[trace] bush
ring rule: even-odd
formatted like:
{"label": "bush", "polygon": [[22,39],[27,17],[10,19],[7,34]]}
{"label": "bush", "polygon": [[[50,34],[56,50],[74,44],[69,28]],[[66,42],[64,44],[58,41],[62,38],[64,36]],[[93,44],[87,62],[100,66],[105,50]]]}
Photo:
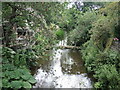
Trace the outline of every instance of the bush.
{"label": "bush", "polygon": [[32,84],[36,83],[36,81],[32,75],[31,75],[29,70],[24,67],[18,68],[12,64],[3,64],[2,71],[3,71],[2,76],[3,89],[4,88],[32,88]]}
{"label": "bush", "polygon": [[88,40],[90,39],[90,35],[89,31],[92,27],[92,22],[94,22],[97,18],[97,14],[96,16],[95,12],[87,12],[83,14],[78,14],[77,18],[78,16],[78,19],[76,21],[75,26],[74,24],[75,28],[75,29],[71,31],[70,32],[68,38],[69,36],[68,40],[68,44],[77,45],[75,46],[80,46]]}
{"label": "bush", "polygon": [[64,38],[64,34],[66,33],[62,30],[60,29],[55,32],[57,39],[61,39],[60,40]]}
{"label": "bush", "polygon": [[[117,34],[117,32],[119,32],[117,27],[119,26],[118,24],[118,20],[116,16],[117,15],[118,15],[117,9],[118,11],[117,4],[119,3],[111,3],[105,8],[99,10],[108,14],[105,16],[100,16],[99,19],[92,24],[92,27],[90,31],[91,37],[90,35],[90,40],[86,42],[83,46],[82,52],[83,58],[84,61],[85,59],[85,64],[88,70],[89,71],[93,71],[95,73],[94,76],[97,80],[97,82],[95,82],[94,87],[96,88],[109,89],[107,88],[114,89],[119,89],[120,87],[120,69],[119,71],[120,65],[120,54],[119,50],[112,48],[111,49],[112,45],[113,39]],[[114,13],[112,12],[113,10],[114,12]]]}
{"label": "bush", "polygon": [[[101,88],[120,88],[120,78],[119,74],[116,69],[115,65],[105,64],[107,65],[101,65],[103,66],[99,67],[97,71],[94,72],[96,73],[95,77],[98,78],[98,81],[96,84],[95,82],[95,88],[97,88],[97,86],[99,86]],[[97,84],[99,83],[98,82],[101,83],[100,85]]]}
{"label": "bush", "polygon": [[[30,67],[28,67],[33,61],[30,62],[30,58],[31,59],[35,56],[31,53],[27,54],[27,55],[25,54],[26,50],[20,50],[19,52],[19,50],[16,52],[12,50],[13,49],[7,47],[3,47],[2,58],[3,56],[2,61],[2,80],[3,86],[1,87],[6,88],[18,88],[16,89],[23,88],[32,88],[32,84],[36,83],[36,81],[28,69]],[[29,58],[29,63],[28,61]]]}

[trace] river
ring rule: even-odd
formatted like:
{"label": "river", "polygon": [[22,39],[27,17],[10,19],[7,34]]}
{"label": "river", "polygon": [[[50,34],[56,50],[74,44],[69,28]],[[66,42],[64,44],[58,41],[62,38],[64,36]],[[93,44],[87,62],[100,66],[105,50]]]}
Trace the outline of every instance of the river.
{"label": "river", "polygon": [[[35,76],[34,74],[36,81],[37,79],[37,83],[32,87],[35,88],[90,88],[94,87],[92,85],[92,79],[87,73],[82,61],[80,53],[78,50],[62,49],[54,49],[48,52],[49,53],[52,55],[49,57],[48,56],[49,60],[39,60],[40,66],[40,68],[36,71]],[[60,41],[57,45],[57,46],[62,45],[67,45],[67,38],[64,40]]]}

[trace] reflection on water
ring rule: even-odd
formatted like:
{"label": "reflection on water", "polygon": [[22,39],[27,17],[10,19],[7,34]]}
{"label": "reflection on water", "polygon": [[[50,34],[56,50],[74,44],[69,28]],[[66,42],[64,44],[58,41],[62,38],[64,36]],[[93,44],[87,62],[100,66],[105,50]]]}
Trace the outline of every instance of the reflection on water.
{"label": "reflection on water", "polygon": [[71,74],[81,74],[79,73],[83,74],[81,73],[86,73],[85,66],[84,68],[83,62],[80,55],[79,51],[75,50],[65,50],[63,53],[63,55],[61,57],[62,70],[64,73]]}
{"label": "reflection on water", "polygon": [[[49,56],[49,60],[40,60],[40,67],[36,73],[35,76],[35,80],[36,78],[37,82],[35,86],[32,87],[35,88],[92,88],[91,80],[88,76],[86,72],[85,67],[84,68],[83,63],[81,59],[80,53],[76,50],[62,49],[64,50],[60,49],[56,50],[55,49],[51,51],[48,53],[52,53],[54,55],[50,57]],[[59,42],[63,44],[63,41]]]}

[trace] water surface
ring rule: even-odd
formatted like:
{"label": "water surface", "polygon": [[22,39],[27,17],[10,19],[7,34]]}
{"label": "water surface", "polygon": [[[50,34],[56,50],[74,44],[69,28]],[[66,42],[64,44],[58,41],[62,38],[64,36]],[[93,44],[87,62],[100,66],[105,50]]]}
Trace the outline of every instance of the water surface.
{"label": "water surface", "polygon": [[[48,52],[49,53],[53,56],[47,57],[50,59],[48,60],[39,60],[40,66],[40,67],[37,71],[35,75],[34,74],[36,81],[37,79],[37,82],[33,88],[92,88],[92,83],[91,78],[89,78],[86,72],[86,70],[83,64],[83,62],[81,58],[81,56],[79,52],[80,51],[75,50],[65,49],[54,49]],[[66,39],[64,40],[59,42],[57,45],[66,45],[67,42]]]}

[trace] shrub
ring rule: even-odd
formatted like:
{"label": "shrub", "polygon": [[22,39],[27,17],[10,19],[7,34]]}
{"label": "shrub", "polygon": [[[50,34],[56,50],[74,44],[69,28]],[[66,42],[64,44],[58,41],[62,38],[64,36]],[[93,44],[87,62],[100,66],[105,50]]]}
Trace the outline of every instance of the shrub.
{"label": "shrub", "polygon": [[18,68],[12,64],[3,64],[2,71],[3,69],[2,78],[3,88],[32,88],[32,83],[33,85],[36,81],[32,75],[31,75],[29,70],[24,67]]}
{"label": "shrub", "polygon": [[2,58],[3,56],[2,61],[2,80],[3,86],[1,87],[6,88],[18,88],[16,89],[23,88],[31,88],[32,86],[32,84],[36,83],[36,81],[28,69],[30,67],[27,67],[27,65],[29,66],[31,62],[28,62],[27,59],[29,59],[29,60],[33,58],[34,56],[35,55],[30,56],[32,55],[29,56],[30,53],[26,55],[26,53],[25,55],[26,50],[20,50],[19,52],[19,50],[16,52],[11,49],[7,47],[3,47]]}
{"label": "shrub", "polygon": [[57,39],[61,39],[60,40],[64,38],[64,36],[65,32],[62,30],[60,29],[55,32],[55,33],[57,37]]}
{"label": "shrub", "polygon": [[[97,87],[96,86],[100,86],[100,88],[120,88],[120,84],[119,81],[120,83],[120,78],[119,74],[116,69],[115,65],[105,64],[107,65],[101,65],[103,66],[99,67],[97,71],[94,72],[96,73],[95,77],[99,79],[97,80],[99,81],[95,84],[96,89]],[[100,83],[102,83],[102,85],[98,85],[98,82]]]}

